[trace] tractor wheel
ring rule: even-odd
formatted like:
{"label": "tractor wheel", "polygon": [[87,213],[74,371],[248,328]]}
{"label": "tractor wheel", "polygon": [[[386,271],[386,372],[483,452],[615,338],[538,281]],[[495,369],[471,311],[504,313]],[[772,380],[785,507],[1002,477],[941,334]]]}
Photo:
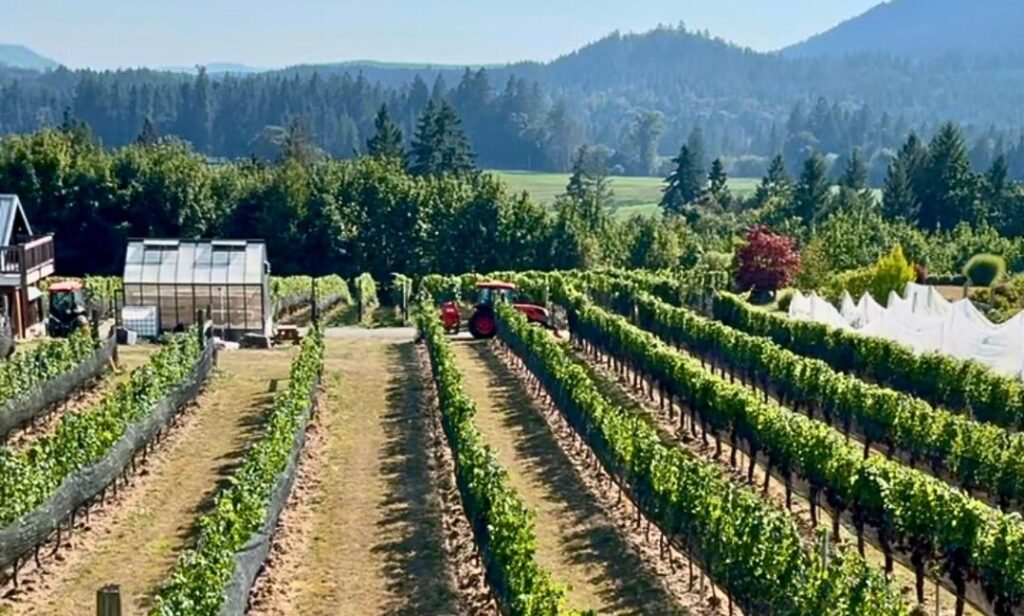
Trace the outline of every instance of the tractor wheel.
{"label": "tractor wheel", "polygon": [[477,339],[486,339],[493,338],[496,333],[496,322],[493,313],[478,313],[474,314],[469,323],[469,330],[472,336]]}

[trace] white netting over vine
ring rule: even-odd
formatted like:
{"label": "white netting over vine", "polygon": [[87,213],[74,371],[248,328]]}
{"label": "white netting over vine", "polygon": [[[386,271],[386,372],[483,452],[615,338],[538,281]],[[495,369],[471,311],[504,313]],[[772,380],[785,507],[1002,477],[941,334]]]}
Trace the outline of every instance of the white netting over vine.
{"label": "white netting over vine", "polygon": [[951,302],[943,297],[934,287],[908,283],[904,297],[891,293],[885,308],[867,294],[856,303],[847,293],[843,295],[840,310],[816,294],[806,295],[796,292],[788,311],[791,318],[813,321],[897,341],[919,352],[937,351],[962,359],[975,360],[1002,374],[1018,377],[1024,376],[1024,312],[1001,324],[994,324],[967,299]]}

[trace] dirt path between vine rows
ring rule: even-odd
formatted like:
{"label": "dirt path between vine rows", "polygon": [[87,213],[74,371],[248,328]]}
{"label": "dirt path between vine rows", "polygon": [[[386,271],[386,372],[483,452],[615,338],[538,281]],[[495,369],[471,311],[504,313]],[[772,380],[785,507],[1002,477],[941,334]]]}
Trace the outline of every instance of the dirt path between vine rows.
{"label": "dirt path between vine rows", "polygon": [[328,330],[325,358],[325,393],[299,473],[296,489],[279,524],[266,575],[257,582],[251,614],[344,614],[437,615],[462,613],[446,561],[439,498],[428,467],[429,416],[423,412],[424,387],[411,329],[366,330],[342,328]]}
{"label": "dirt path between vine rows", "polygon": [[236,466],[248,445],[257,435],[275,392],[285,385],[294,349],[271,351],[234,351],[220,354],[218,369],[194,408],[187,411],[180,424],[149,459],[144,471],[132,478],[130,487],[122,492],[118,500],[93,513],[87,528],[77,529],[68,541],[70,549],[60,552],[57,562],[45,562],[43,575],[28,579],[10,607],[11,614],[67,614],[90,613],[94,608],[96,590],[107,583],[120,584],[124,614],[143,614],[152,604],[153,597],[172,570],[180,553],[190,544],[197,517],[209,507],[217,491]]}
{"label": "dirt path between vine rows", "polygon": [[556,582],[569,584],[568,607],[580,609],[592,609],[601,614],[677,614],[685,612],[672,604],[654,575],[648,571],[566,457],[533,400],[510,370],[486,343],[458,340],[453,343],[465,390],[477,405],[476,423],[488,445],[493,447],[501,463],[508,469],[511,483],[530,509],[536,510],[537,560],[541,566],[551,572]]}

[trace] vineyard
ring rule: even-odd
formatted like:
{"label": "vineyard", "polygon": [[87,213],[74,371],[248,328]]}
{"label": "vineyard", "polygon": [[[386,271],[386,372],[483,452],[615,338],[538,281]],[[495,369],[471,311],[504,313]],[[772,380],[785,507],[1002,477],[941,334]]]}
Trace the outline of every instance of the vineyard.
{"label": "vineyard", "polygon": [[[68,614],[115,602],[130,614],[451,614],[539,616],[600,614],[803,615],[1019,614],[1024,607],[1024,437],[1024,388],[979,366],[773,314],[727,292],[712,276],[627,270],[556,273],[512,272],[382,280],[298,277],[273,279],[271,293],[278,318],[302,327],[302,343],[261,350],[225,348],[199,327],[176,333],[154,344],[126,348],[84,332],[21,350],[0,367],[0,614]],[[437,306],[453,300],[468,310],[478,281],[506,279],[552,317],[540,328],[511,303],[494,304],[495,336],[482,340],[446,331]],[[117,281],[93,278],[86,286],[95,301],[117,301]]]}

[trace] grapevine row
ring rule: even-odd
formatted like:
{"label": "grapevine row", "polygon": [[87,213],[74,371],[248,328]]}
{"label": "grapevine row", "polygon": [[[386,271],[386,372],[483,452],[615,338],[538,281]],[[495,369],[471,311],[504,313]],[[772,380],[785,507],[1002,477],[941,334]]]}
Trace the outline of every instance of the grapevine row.
{"label": "grapevine row", "polygon": [[417,322],[428,349],[442,417],[442,424],[453,454],[457,483],[463,505],[471,524],[490,585],[505,613],[515,616],[552,616],[566,612],[561,606],[565,590],[553,582],[549,573],[541,568],[535,560],[534,516],[509,484],[507,472],[486,445],[474,422],[475,405],[462,386],[462,377],[441,324],[432,305],[425,303],[418,311]]}
{"label": "grapevine row", "polygon": [[[64,339],[51,339],[43,341],[36,347],[30,350],[18,353],[6,361],[0,362],[0,413],[13,403],[41,387],[47,382],[73,370],[80,364],[90,358],[97,351],[97,344],[88,331],[83,329]],[[0,425],[7,425],[7,423],[0,417]]]}
{"label": "grapevine row", "polygon": [[[283,501],[288,497],[287,468],[294,465],[313,403],[313,397],[321,376],[324,344],[320,329],[312,328],[303,341],[300,352],[292,363],[287,389],[276,397],[267,417],[263,434],[247,451],[229,486],[218,494],[210,512],[199,518],[196,546],[182,555],[151,612],[156,615],[188,614],[213,616],[220,613],[225,599],[225,590],[236,571],[236,557],[257,533],[273,530],[274,521],[268,521],[272,498],[276,495]],[[247,580],[240,592],[247,595],[251,580]]]}
{"label": "grapevine row", "polygon": [[1010,614],[1024,596],[1024,527],[1019,516],[1003,514],[934,478],[876,455],[864,460],[862,452],[834,429],[761,398],[744,385],[733,383],[706,370],[699,360],[677,352],[652,334],[633,326],[625,318],[602,311],[572,287],[556,285],[556,299],[568,309],[572,333],[631,365],[646,375],[671,397],[680,401],[716,435],[728,434],[734,447],[745,441],[750,452],[751,468],[759,452],[786,478],[788,493],[793,470],[809,482],[812,517],[822,492],[835,513],[833,532],[838,534],[839,516],[850,511],[861,543],[867,526],[875,528],[890,571],[894,548],[909,552],[918,580],[920,601],[927,563],[941,564],[949,574],[958,596],[958,610],[962,610],[968,579],[978,580],[999,614]]}
{"label": "grapevine row", "polygon": [[[312,287],[314,280],[311,276],[292,276],[290,277],[275,277],[271,279],[271,298],[278,316],[295,310],[309,303],[312,297]],[[318,301],[318,309],[324,310],[340,302],[351,305],[352,299],[348,285],[344,279],[336,275],[330,275],[315,279],[317,287]]]}
{"label": "grapevine row", "polygon": [[636,504],[674,541],[681,541],[686,550],[746,613],[801,614],[843,613],[906,614],[910,611],[893,590],[853,551],[840,550],[826,565],[817,555],[805,551],[793,520],[749,491],[734,486],[714,465],[688,455],[681,448],[665,445],[655,428],[635,413],[625,411],[608,400],[583,368],[572,359],[566,348],[541,329],[530,326],[524,317],[507,306],[499,306],[499,337],[540,381],[572,426],[587,442],[608,473],[631,488]]}
{"label": "grapevine row", "polygon": [[1013,378],[1000,375],[981,364],[936,352],[919,354],[897,342],[847,331],[816,322],[791,319],[751,307],[738,296],[719,292],[715,297],[712,310],[714,318],[743,331],[769,338],[799,354],[820,359],[837,369],[913,394],[934,404],[965,412],[979,420],[1014,429],[1024,428],[1024,384]]}
{"label": "grapevine row", "polygon": [[699,357],[729,366],[732,372],[742,375],[748,382],[757,381],[762,391],[773,389],[781,400],[796,409],[804,405],[813,417],[814,408],[819,408],[828,423],[840,422],[847,434],[855,424],[863,436],[865,458],[872,443],[883,443],[907,455],[912,467],[920,460],[926,461],[938,476],[944,471],[966,490],[981,489],[996,498],[1004,508],[1024,498],[1024,433],[1015,433],[934,407],[910,395],[868,383],[833,369],[825,362],[796,354],[763,337],[747,334],[717,321],[707,319],[687,309],[669,305],[625,282],[608,279],[601,288],[591,287],[595,300],[602,296],[605,303],[621,314],[628,315],[634,310],[641,326],[671,343],[682,346]]}
{"label": "grapevine row", "polygon": [[73,473],[102,459],[111,447],[120,440],[130,426],[148,414],[159,401],[192,374],[202,351],[197,332],[191,331],[172,336],[147,364],[135,370],[127,381],[118,385],[93,407],[64,416],[54,432],[42,437],[26,450],[14,451],[5,447],[0,449],[0,528],[8,526],[35,509],[57,490],[64,480]]}

